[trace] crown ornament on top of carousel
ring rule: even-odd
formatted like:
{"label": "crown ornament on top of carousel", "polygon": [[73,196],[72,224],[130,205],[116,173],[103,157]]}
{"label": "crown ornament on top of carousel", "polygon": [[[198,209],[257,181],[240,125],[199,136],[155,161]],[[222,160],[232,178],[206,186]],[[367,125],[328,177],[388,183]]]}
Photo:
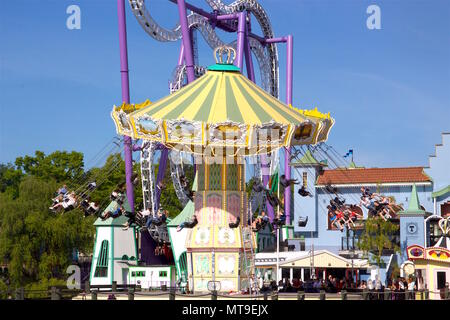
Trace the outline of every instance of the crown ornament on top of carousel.
{"label": "crown ornament on top of carousel", "polygon": [[124,104],[118,107],[114,106],[111,114],[119,134],[126,135],[136,139],[143,139],[162,143],[168,147],[197,154],[215,154],[231,147],[235,156],[241,156],[269,153],[281,147],[310,144],[326,141],[330,130],[335,121],[327,114],[322,114],[316,109],[309,111],[288,106],[266,92],[241,74],[241,70],[233,64],[236,52],[232,47],[223,46],[215,49],[214,54],[217,63],[209,67],[204,75],[170,95],[154,103],[146,102],[136,105]]}
{"label": "crown ornament on top of carousel", "polygon": [[[233,63],[236,57],[236,52],[234,48],[227,46],[220,46],[222,47],[217,47],[214,51],[214,55],[216,62],[216,64],[234,64]],[[223,56],[226,55],[226,62],[224,63],[223,60]]]}

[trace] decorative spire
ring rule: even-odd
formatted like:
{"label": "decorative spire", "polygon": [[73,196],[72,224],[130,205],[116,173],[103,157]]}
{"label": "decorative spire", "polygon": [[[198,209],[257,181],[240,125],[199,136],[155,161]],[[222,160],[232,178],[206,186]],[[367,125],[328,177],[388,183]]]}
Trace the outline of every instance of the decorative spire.
{"label": "decorative spire", "polygon": [[410,200],[409,204],[408,211],[423,211],[420,206],[420,203],[418,197],[416,186],[414,183],[413,185]]}
{"label": "decorative spire", "polygon": [[416,186],[417,185],[413,184],[408,209],[403,211],[399,212],[399,214],[424,214],[425,212],[421,207],[419,200],[417,191]]}
{"label": "decorative spire", "polygon": [[307,150],[302,158],[297,161],[299,162],[293,162],[296,163],[307,165],[313,164],[314,165],[319,164],[319,163],[314,157],[310,150]]}

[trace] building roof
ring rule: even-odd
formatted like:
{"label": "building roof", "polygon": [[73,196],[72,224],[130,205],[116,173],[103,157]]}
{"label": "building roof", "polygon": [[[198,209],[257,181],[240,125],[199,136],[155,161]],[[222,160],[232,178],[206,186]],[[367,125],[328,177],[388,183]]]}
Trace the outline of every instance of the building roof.
{"label": "building roof", "polygon": [[123,227],[123,226],[128,220],[127,216],[121,215],[119,217],[115,218],[110,217],[107,219],[103,220],[100,218],[96,218],[98,219],[94,222],[94,226],[99,227],[103,226],[104,227]]}
{"label": "building roof", "polygon": [[325,185],[329,184],[334,185],[343,185],[350,184],[348,185],[361,184],[386,184],[395,183],[393,184],[405,183],[409,184],[416,183],[431,183],[431,178],[424,173],[423,167],[401,167],[397,168],[365,168],[343,169],[343,168],[328,170],[323,170],[319,176],[318,175],[317,185]]}
{"label": "building roof", "polygon": [[432,195],[433,198],[437,198],[448,193],[450,193],[450,185],[449,185],[445,187],[440,190],[433,192]]}
{"label": "building roof", "polygon": [[[116,218],[109,217],[108,219],[103,220],[99,218],[94,222],[94,226],[123,226],[124,223],[128,221],[128,218],[122,215]],[[114,200],[106,207],[107,208],[103,211],[102,216],[108,211],[113,212],[119,207],[119,204]],[[122,205],[124,207],[125,211],[131,212],[131,207],[127,198],[125,195],[124,200],[124,201]]]}
{"label": "building roof", "polygon": [[296,159],[296,160],[291,162],[291,165],[318,165],[319,163],[314,157],[310,151],[311,150],[307,150],[301,159]]}
{"label": "building roof", "polygon": [[189,221],[192,217],[193,216],[195,211],[195,207],[193,202],[189,200],[189,201],[181,212],[167,224],[167,227],[175,227],[179,226],[182,222]]}
{"label": "building roof", "polygon": [[[195,210],[195,206],[193,202],[189,200],[189,201],[180,213],[168,223],[167,222],[167,227],[176,227],[182,223],[183,222],[191,220],[191,219],[194,214]],[[194,178],[192,189],[194,191],[198,191],[198,174],[196,174]]]}
{"label": "building roof", "polygon": [[[323,268],[349,268],[352,264],[352,260],[337,255],[327,250],[316,250],[314,253],[314,267]],[[280,267],[310,267],[311,262],[310,251],[294,251],[292,252],[279,252],[279,261]],[[255,265],[259,267],[271,266],[276,265],[277,252],[272,252],[270,253],[257,253],[255,256]],[[355,268],[366,268],[370,266],[367,259],[353,259],[353,264]]]}

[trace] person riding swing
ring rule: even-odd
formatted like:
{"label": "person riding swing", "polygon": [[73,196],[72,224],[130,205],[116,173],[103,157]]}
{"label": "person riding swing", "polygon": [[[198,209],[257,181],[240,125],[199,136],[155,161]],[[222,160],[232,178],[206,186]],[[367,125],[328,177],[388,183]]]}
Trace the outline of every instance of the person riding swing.
{"label": "person riding swing", "polygon": [[196,215],[194,215],[191,221],[186,221],[180,224],[177,228],[177,232],[179,232],[184,228],[192,228],[196,226],[198,222]]}

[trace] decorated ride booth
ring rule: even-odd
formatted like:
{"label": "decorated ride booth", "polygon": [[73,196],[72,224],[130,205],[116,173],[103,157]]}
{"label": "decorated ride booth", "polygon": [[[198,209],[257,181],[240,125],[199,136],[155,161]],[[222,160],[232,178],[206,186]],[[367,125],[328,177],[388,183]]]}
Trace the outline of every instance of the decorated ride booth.
{"label": "decorated ride booth", "polygon": [[405,264],[404,268],[406,275],[413,275],[416,277],[416,281],[419,290],[429,289],[430,293],[430,299],[435,299],[437,300],[445,298],[445,289],[447,286],[447,292],[450,279],[450,217],[445,218],[441,218],[438,223],[443,235],[434,246],[429,247],[425,247],[418,245],[412,245],[407,248],[407,252],[408,260]]}
{"label": "decorated ride booth", "polygon": [[[225,292],[246,290],[254,259],[251,248],[255,247],[253,234],[249,221],[246,187],[246,172],[245,157],[253,157],[274,152],[281,148],[295,145],[312,144],[326,140],[330,129],[334,122],[330,116],[317,113],[313,116],[306,115],[300,110],[284,104],[267,93],[242,75],[239,68],[232,64],[235,53],[232,48],[222,47],[215,50],[217,64],[209,67],[206,74],[174,93],[154,103],[132,112],[128,108],[114,107],[112,115],[119,133],[128,135],[135,139],[142,139],[162,144],[166,147],[194,155],[197,174],[197,190],[194,196],[194,215],[197,219],[197,224],[189,230],[186,239],[189,287],[196,292],[208,291],[208,281],[220,281],[220,290]],[[222,59],[224,54],[229,54],[225,63]]]}

